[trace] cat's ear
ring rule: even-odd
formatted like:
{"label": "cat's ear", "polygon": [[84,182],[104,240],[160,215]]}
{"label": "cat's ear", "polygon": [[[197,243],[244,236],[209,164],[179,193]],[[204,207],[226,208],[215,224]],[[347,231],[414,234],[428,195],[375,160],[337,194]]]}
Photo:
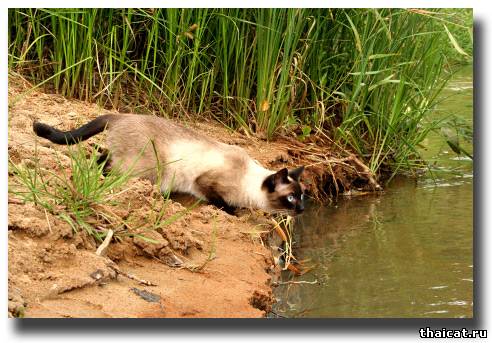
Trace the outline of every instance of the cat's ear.
{"label": "cat's ear", "polygon": [[275,173],[268,176],[264,181],[262,185],[262,188],[266,188],[270,193],[274,192],[277,186],[281,184],[285,184],[289,183],[288,176],[288,172],[287,168],[283,168]]}
{"label": "cat's ear", "polygon": [[295,169],[293,169],[288,172],[288,176],[289,176],[294,179],[294,180],[299,181],[300,176],[301,176],[304,171],[305,167],[303,166],[302,166]]}
{"label": "cat's ear", "polygon": [[289,174],[287,168],[284,168],[278,171],[274,174],[275,184],[288,183],[289,183],[288,176]]}

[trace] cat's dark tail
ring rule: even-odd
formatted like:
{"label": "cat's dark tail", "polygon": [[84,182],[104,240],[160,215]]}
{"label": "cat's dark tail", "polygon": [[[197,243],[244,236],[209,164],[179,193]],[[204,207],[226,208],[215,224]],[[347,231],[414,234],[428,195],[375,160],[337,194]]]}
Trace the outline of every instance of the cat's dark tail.
{"label": "cat's dark tail", "polygon": [[70,131],[62,131],[43,123],[35,122],[33,124],[33,131],[39,136],[47,139],[54,143],[64,145],[69,145],[76,144],[93,136],[105,130],[105,129],[110,122],[116,115],[109,114],[101,116],[78,128]]}

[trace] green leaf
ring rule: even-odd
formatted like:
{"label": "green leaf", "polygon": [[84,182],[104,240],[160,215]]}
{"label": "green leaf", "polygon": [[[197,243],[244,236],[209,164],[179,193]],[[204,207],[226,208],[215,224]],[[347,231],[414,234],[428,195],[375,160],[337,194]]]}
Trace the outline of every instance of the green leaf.
{"label": "green leaf", "polygon": [[443,24],[443,25],[450,40],[453,46],[458,53],[468,57],[470,57],[461,47],[458,42],[449,30],[445,24]]}

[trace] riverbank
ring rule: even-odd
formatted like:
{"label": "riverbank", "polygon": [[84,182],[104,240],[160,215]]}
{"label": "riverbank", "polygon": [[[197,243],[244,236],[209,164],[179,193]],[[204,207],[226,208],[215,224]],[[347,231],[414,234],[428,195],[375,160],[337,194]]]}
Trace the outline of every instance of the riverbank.
{"label": "riverbank", "polygon": [[[267,237],[273,229],[269,218],[256,211],[243,210],[238,216],[232,216],[205,203],[191,208],[193,199],[164,199],[148,181],[132,179],[112,198],[112,202],[99,207],[100,213],[111,213],[125,223],[125,231],[117,234],[102,254],[95,253],[101,244],[85,230],[74,231],[68,222],[31,202],[25,203],[14,194],[9,193],[9,315],[29,317],[262,317],[270,310],[273,301],[271,281],[279,269],[266,242]],[[9,158],[12,165],[39,173],[50,172],[54,175],[61,175],[72,167],[68,148],[35,137],[32,131],[32,121],[38,120],[63,129],[77,127],[107,111],[93,104],[35,91],[26,92],[33,87],[21,78],[9,77]],[[358,191],[379,186],[363,164],[353,155],[332,152],[332,144],[320,145],[321,136],[302,143],[288,137],[271,142],[227,130],[213,121],[187,123],[221,141],[242,146],[253,157],[272,169],[308,163],[305,179],[310,194],[316,198],[326,197],[333,191]],[[155,217],[156,205],[165,218],[172,218],[165,227],[154,230],[149,227],[149,221]],[[87,145],[104,144],[104,133],[88,140]],[[95,229],[107,224],[101,217],[90,218]],[[9,190],[17,182],[15,173],[9,168]]]}

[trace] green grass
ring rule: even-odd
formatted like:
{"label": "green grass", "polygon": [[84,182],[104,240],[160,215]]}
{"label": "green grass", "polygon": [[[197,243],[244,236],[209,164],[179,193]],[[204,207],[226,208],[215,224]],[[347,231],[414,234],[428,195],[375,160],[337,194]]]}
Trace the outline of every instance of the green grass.
{"label": "green grass", "polygon": [[123,203],[120,196],[131,189],[127,184],[132,175],[131,168],[127,171],[121,173],[116,167],[104,175],[103,170],[103,164],[98,163],[99,153],[93,148],[87,149],[84,145],[80,144],[67,148],[68,163],[62,163],[59,153],[53,152],[56,162],[54,167],[45,165],[35,152],[33,157],[17,164],[9,159],[9,193],[25,203],[32,203],[67,222],[75,232],[83,230],[100,242],[104,239],[109,229],[115,231],[115,237],[134,236],[146,239],[145,234],[135,232],[135,228],[139,231],[163,229],[185,215],[189,209],[169,215],[167,209],[169,202],[169,195],[157,191],[148,200],[151,211],[144,223],[138,221],[138,216],[123,216],[119,213],[132,204]]}
{"label": "green grass", "polygon": [[454,63],[470,62],[473,53],[471,32],[472,10],[449,9],[441,10],[373,9],[9,9],[9,69],[22,74],[43,87],[69,97],[98,102],[103,106],[121,111],[150,112],[166,117],[199,116],[214,117],[228,127],[244,130],[272,140],[279,134],[297,134],[301,140],[320,130],[360,156],[375,173],[409,170],[421,165],[417,146],[437,124],[427,118],[436,105],[436,99],[450,74],[445,68]]}
{"label": "green grass", "polygon": [[103,173],[103,166],[97,163],[98,155],[93,149],[88,156],[81,144],[69,149],[70,167],[64,166],[57,154],[56,171],[43,166],[37,155],[27,164],[16,164],[9,160],[9,167],[12,177],[9,192],[26,203],[31,202],[64,220],[70,225],[75,232],[83,229],[100,242],[104,237],[106,232],[96,229],[89,223],[89,219],[100,218],[102,222],[112,222],[118,218],[100,211],[100,205],[111,204],[111,198],[114,191],[124,186],[130,177],[130,173],[120,174],[112,171],[104,178]]}

